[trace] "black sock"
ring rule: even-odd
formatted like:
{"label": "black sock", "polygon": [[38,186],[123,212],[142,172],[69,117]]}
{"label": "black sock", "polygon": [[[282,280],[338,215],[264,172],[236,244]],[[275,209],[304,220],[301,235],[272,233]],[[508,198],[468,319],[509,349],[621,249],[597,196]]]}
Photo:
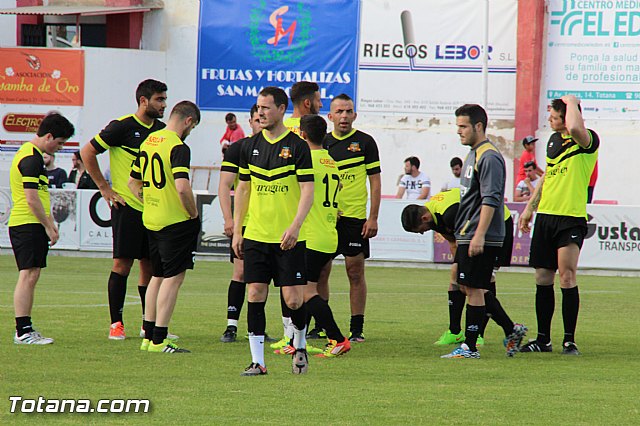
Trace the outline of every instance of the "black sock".
{"label": "black sock", "polygon": [[353,335],[360,334],[363,332],[364,319],[364,315],[360,315],[353,315],[351,316],[350,325],[350,330]]}
{"label": "black sock", "polygon": [[580,301],[578,288],[577,286],[572,288],[561,288],[563,298],[562,301],[562,307],[564,330],[564,336],[563,343],[567,342],[571,342],[575,343],[575,331],[577,323]]}
{"label": "black sock", "polygon": [[291,310],[287,305],[285,301],[283,296],[282,289],[280,291],[280,297],[281,307],[282,317],[291,318]]}
{"label": "black sock", "polygon": [[306,326],[306,317],[307,313],[306,304],[303,303],[299,309],[295,310],[291,310],[291,317],[290,317],[295,328],[299,330],[303,330]]}
{"label": "black sock", "polygon": [[128,276],[124,276],[112,271],[111,271],[108,282],[108,295],[110,316],[112,324],[116,322],[122,322],[123,318],[122,314],[125,300],[127,280]]}
{"label": "black sock", "polygon": [[[503,328],[505,335],[505,337],[510,335],[513,331],[514,322],[513,322],[503,308],[498,300],[492,292],[489,291],[484,294],[485,300],[486,312],[497,324]],[[479,333],[482,335],[484,333]]]}
{"label": "black sock", "polygon": [[325,330],[328,338],[332,340],[336,340],[338,342],[342,342],[345,337],[341,332],[334,318],[328,302],[322,299],[318,294],[305,303],[307,307],[308,312],[312,313],[316,319],[319,326]]}
{"label": "black sock", "polygon": [[228,298],[227,319],[238,320],[240,317],[242,306],[244,302],[245,296],[246,284],[242,282],[231,280],[229,285],[228,292]]}
{"label": "black sock", "polygon": [[167,338],[168,332],[168,327],[162,327],[156,326],[154,327],[153,336],[153,343],[156,345],[163,343],[163,341]]}
{"label": "black sock", "polygon": [[255,335],[257,336],[265,334],[266,324],[265,310],[265,306],[266,302],[247,302],[247,318],[248,330],[251,335]]}
{"label": "black sock", "polygon": [[491,282],[490,282],[488,290],[492,292],[495,295],[493,296],[497,296],[496,283],[495,281]]}
{"label": "black sock", "polygon": [[460,290],[453,290],[448,292],[449,318],[449,331],[453,334],[459,334],[461,331],[461,323],[462,313],[465,305],[466,297]]}
{"label": "black sock", "polygon": [[465,342],[468,346],[471,351],[477,351],[477,346],[476,346],[479,329],[482,321],[486,313],[486,306],[473,306],[467,304],[466,313],[466,319]]}
{"label": "black sock", "polygon": [[145,302],[147,286],[139,285],[138,286],[138,292],[141,300],[142,312],[143,317],[144,317],[145,311]]}
{"label": "black sock", "polygon": [[155,321],[148,321],[144,320],[143,323],[143,328],[145,332],[145,338],[149,340],[152,340],[154,335]]}
{"label": "black sock", "polygon": [[540,343],[545,344],[551,342],[551,334],[550,332],[552,319],[555,307],[554,285],[536,285],[536,311],[538,331],[536,340]]}
{"label": "black sock", "polygon": [[[487,312],[481,325],[481,327],[479,331],[479,336],[484,338],[485,334],[485,331],[489,321],[493,315],[489,312],[489,308],[487,303],[485,303],[485,306],[487,306]],[[495,296],[497,295],[496,290],[496,283],[494,282],[490,282],[488,290],[493,293],[494,297]]]}
{"label": "black sock", "polygon": [[31,317],[29,316],[24,316],[22,317],[15,317],[16,325],[17,336],[20,337],[25,334],[33,331]]}

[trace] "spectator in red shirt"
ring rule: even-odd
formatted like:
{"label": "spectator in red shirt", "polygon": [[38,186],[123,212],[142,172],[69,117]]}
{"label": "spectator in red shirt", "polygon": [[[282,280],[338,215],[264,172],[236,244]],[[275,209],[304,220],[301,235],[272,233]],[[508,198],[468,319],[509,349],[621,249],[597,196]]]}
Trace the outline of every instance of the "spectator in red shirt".
{"label": "spectator in red shirt", "polygon": [[522,141],[525,150],[523,152],[520,158],[518,175],[515,181],[520,182],[526,178],[525,165],[526,163],[533,162],[536,164],[536,175],[541,176],[544,174],[544,171],[538,167],[535,157],[535,143],[538,139],[531,136],[526,136]]}
{"label": "spectator in red shirt", "polygon": [[222,145],[222,149],[223,155],[229,145],[245,137],[245,135],[241,127],[237,123],[236,116],[232,113],[228,113],[225,117],[227,128],[225,132],[220,141],[220,144]]}

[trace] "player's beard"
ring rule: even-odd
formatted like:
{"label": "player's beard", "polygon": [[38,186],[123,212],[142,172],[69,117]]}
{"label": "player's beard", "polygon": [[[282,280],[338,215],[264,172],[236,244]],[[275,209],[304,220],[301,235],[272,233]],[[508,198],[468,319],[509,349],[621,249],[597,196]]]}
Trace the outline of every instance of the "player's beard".
{"label": "player's beard", "polygon": [[163,117],[163,113],[162,113],[158,110],[155,109],[150,106],[148,106],[145,111],[145,114],[149,117],[153,119],[158,119]]}

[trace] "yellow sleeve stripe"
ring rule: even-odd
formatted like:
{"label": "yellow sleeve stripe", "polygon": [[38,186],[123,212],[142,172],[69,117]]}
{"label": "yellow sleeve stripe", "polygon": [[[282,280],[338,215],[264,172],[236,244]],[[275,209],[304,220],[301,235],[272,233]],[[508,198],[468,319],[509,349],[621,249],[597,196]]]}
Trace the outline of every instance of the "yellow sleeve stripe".
{"label": "yellow sleeve stripe", "polygon": [[29,177],[27,176],[22,178],[23,183],[34,183],[38,184],[40,180],[39,177]]}
{"label": "yellow sleeve stripe", "polygon": [[296,169],[296,174],[299,175],[312,175],[314,174],[314,170],[312,169]]}
{"label": "yellow sleeve stripe", "polygon": [[100,136],[98,133],[94,138],[105,150],[108,150],[110,147]]}
{"label": "yellow sleeve stripe", "polygon": [[242,174],[248,175],[250,174],[250,170],[245,168],[239,168],[239,173]]}
{"label": "yellow sleeve stripe", "polygon": [[[248,169],[252,172],[255,172],[265,176],[271,177],[276,175],[295,170],[295,165],[289,165],[269,170],[258,167],[254,165],[250,164]],[[242,174],[244,169],[240,169]],[[249,171],[245,172],[249,174]]]}
{"label": "yellow sleeve stripe", "polygon": [[238,165],[228,161],[224,161],[221,163],[221,167],[226,167],[224,166],[236,168],[238,167]]}
{"label": "yellow sleeve stripe", "polygon": [[366,169],[370,169],[378,167],[380,167],[380,161],[376,161],[368,164],[366,164]]}
{"label": "yellow sleeve stripe", "polygon": [[357,157],[345,159],[346,160],[336,161],[336,164],[340,167],[347,165],[356,163],[363,162],[363,156],[357,156]]}
{"label": "yellow sleeve stripe", "polygon": [[179,173],[181,172],[189,174],[190,170],[188,167],[175,167],[173,168],[172,169],[172,173]]}

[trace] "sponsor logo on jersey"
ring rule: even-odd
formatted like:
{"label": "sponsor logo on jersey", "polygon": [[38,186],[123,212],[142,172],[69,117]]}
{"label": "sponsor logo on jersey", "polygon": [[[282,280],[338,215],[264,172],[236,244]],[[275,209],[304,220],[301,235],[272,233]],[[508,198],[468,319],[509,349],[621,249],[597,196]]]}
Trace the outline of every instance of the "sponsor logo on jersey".
{"label": "sponsor logo on jersey", "polygon": [[347,149],[352,152],[357,152],[361,151],[360,145],[359,142],[351,142],[348,148]]}
{"label": "sponsor logo on jersey", "polygon": [[290,147],[283,147],[279,155],[279,157],[286,159],[292,157]]}

